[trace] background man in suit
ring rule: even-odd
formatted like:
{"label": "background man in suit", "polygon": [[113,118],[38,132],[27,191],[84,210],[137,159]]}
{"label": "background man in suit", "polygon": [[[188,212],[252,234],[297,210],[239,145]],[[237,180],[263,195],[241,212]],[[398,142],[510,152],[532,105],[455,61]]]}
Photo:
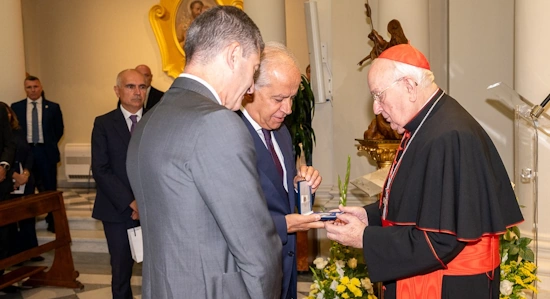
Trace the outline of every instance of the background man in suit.
{"label": "background man in suit", "polygon": [[102,221],[111,259],[112,275],[112,292],[113,298],[132,299],[132,294],[130,281],[134,262],[132,258],[127,232],[128,228],[138,226],[139,215],[137,205],[128,178],[126,170],[126,155],[132,131],[143,114],[143,103],[147,87],[143,75],[137,71],[132,69],[119,72],[114,90],[121,102],[120,107],[106,114],[96,118],[92,134],[92,172],[97,185],[97,192],[92,217]]}
{"label": "background man in suit", "polygon": [[197,17],[189,29],[185,47],[187,62],[183,73],[175,81],[160,103],[155,106],[138,125],[130,144],[127,164],[129,178],[139,206],[144,242],[144,253],[142,298],[249,298],[278,299],[281,286],[281,244],[263,196],[255,165],[255,150],[249,133],[235,111],[240,107],[244,93],[253,92],[253,75],[259,66],[259,57],[264,45],[258,28],[242,10],[231,6],[216,6]]}
{"label": "background man in suit", "polygon": [[241,115],[254,141],[257,159],[257,167],[261,184],[270,212],[283,246],[282,254],[283,266],[283,279],[281,299],[297,299],[296,236],[296,231],[305,231],[311,228],[324,228],[324,223],[319,221],[320,215],[303,215],[294,213],[297,195],[296,190],[298,181],[305,180],[311,187],[314,193],[323,179],[315,168],[303,165],[297,170],[293,153],[291,136],[283,122],[285,117],[291,113],[292,101],[298,90],[301,80],[301,76],[295,57],[282,44],[270,42],[266,46],[261,56],[261,64],[255,80],[253,95],[247,95],[243,103],[244,107]]}
{"label": "background man in suit", "polygon": [[[32,152],[34,157],[34,163],[32,171],[34,175],[36,186],[39,192],[57,190],[57,164],[60,160],[60,155],[58,144],[64,132],[64,127],[62,113],[60,107],[57,103],[47,100],[43,94],[43,89],[40,80],[34,76],[27,76],[24,82],[25,91],[27,95],[27,98],[12,104],[12,108],[15,113],[29,144],[32,148]],[[54,233],[55,229],[52,215],[50,212],[46,218],[48,225],[48,230]]]}
{"label": "background man in suit", "polygon": [[144,104],[143,106],[145,111],[150,110],[154,105],[158,103],[164,94],[165,93],[151,86],[151,84],[153,77],[152,73],[150,69],[147,65],[142,64],[135,67],[135,69],[143,75],[145,79],[145,83],[147,87],[147,90]]}

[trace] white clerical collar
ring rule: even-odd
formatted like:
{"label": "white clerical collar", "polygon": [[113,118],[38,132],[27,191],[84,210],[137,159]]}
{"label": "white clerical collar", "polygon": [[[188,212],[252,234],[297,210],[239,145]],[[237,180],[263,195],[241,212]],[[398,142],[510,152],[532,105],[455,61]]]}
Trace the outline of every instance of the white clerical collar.
{"label": "white clerical collar", "polygon": [[197,81],[209,89],[212,93],[219,104],[222,105],[221,99],[220,98],[218,94],[215,90],[209,83],[204,80],[203,79],[191,74],[187,73],[181,73],[178,77],[191,79]]}

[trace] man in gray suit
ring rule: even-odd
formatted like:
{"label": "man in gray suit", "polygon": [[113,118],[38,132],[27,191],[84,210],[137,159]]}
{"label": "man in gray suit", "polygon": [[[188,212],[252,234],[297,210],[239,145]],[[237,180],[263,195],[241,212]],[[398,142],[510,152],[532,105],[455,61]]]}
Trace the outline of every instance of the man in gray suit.
{"label": "man in gray suit", "polygon": [[244,124],[234,111],[239,109],[244,95],[253,92],[253,75],[259,66],[259,58],[264,45],[258,28],[244,12],[232,6],[217,6],[198,16],[189,28],[185,45],[186,67],[167,92],[162,101],[153,107],[138,124],[130,142],[127,162],[128,176],[138,204],[143,233],[144,253],[142,298],[279,298],[282,278],[281,243],[270,215],[258,180],[254,143]]}

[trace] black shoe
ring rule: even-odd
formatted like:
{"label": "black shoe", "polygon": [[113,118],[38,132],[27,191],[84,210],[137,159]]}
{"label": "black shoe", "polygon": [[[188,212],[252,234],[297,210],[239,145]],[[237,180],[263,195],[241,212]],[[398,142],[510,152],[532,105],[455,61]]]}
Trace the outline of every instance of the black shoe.
{"label": "black shoe", "polygon": [[30,261],[35,262],[40,262],[45,260],[45,258],[41,256],[38,256],[30,258]]}
{"label": "black shoe", "polygon": [[48,223],[47,230],[48,231],[54,233],[55,233],[55,227],[53,223]]}
{"label": "black shoe", "polygon": [[19,292],[20,289],[16,286],[11,285],[9,286],[8,286],[2,289],[0,289],[0,292],[7,293],[15,293]]}

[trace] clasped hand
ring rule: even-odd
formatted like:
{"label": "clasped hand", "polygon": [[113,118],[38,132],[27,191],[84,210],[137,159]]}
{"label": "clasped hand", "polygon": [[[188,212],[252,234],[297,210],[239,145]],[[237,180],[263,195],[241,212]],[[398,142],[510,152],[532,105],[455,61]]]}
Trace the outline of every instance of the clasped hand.
{"label": "clasped hand", "polygon": [[16,189],[25,184],[28,182],[28,176],[14,172],[12,176],[14,181],[14,189]]}

